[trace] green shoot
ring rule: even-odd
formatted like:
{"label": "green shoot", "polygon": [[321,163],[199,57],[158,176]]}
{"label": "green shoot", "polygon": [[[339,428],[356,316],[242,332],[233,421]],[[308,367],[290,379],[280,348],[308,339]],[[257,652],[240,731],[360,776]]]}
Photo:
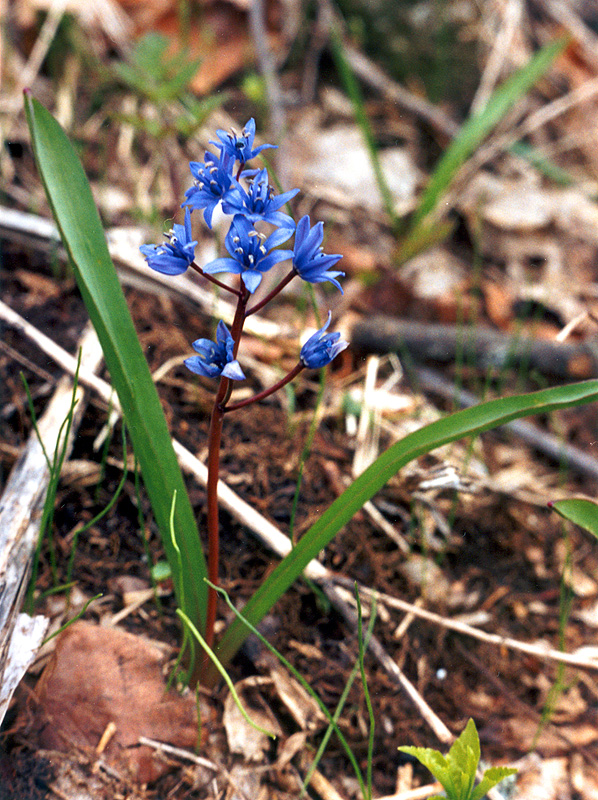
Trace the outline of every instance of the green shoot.
{"label": "green shoot", "polygon": [[[357,761],[349,745],[337,724],[351,687],[357,674],[358,667],[356,663],[345,687],[333,716],[331,714],[321,699],[303,676],[298,671],[261,633],[256,627],[252,625],[234,605],[223,588],[214,586],[215,590],[222,595],[228,607],[248,630],[256,636],[259,640],[280,662],[293,676],[308,694],[313,698],[328,721],[329,725],[313,763],[304,780],[304,788],[306,787],[326,747],[331,734],[334,730],[353,767],[364,798],[366,794],[365,784]],[[366,636],[366,647],[371,635],[376,614],[372,613]]]}
{"label": "green shoot", "polygon": [[[91,603],[103,596],[102,593],[98,593],[98,594],[90,598],[76,615],[61,626],[53,633],[44,639],[41,645],[42,647],[69,627],[83,616]],[[61,589],[66,587],[60,587]]]}
{"label": "green shoot", "polygon": [[184,613],[181,609],[177,609],[177,614],[208,655],[218,670],[221,676],[224,680],[236,704],[246,721],[257,731],[273,739],[276,738],[275,734],[266,730],[253,721],[245,710],[238,695],[231,679],[211,648],[209,648],[206,641],[188,617]]}
{"label": "green shoot", "polygon": [[[190,649],[190,662],[192,670],[195,661],[195,651],[193,638],[189,636],[189,628],[186,624],[183,628],[183,638],[179,652],[168,683],[169,688],[177,673],[188,645]],[[182,573],[183,567],[181,551],[177,543],[174,525],[174,518],[177,495],[176,489],[173,493],[169,523],[169,526],[173,549],[175,551],[179,569]],[[184,586],[180,598],[180,603],[183,609],[185,608],[185,603]],[[188,675],[183,678],[183,683],[188,683]]]}
{"label": "green shoot", "polygon": [[[436,749],[407,746],[399,747],[400,751],[412,756],[425,766],[444,787],[448,800],[480,800],[491,789],[507,777],[516,773],[516,769],[504,767],[494,767],[486,770],[480,783],[475,787],[475,779],[480,757],[480,747],[478,733],[474,722],[470,718],[464,731],[453,744],[446,758]],[[429,800],[443,800],[442,796],[438,795]]]}
{"label": "green shoot", "polygon": [[[365,650],[363,634],[362,615],[361,601],[359,595],[357,583],[355,583],[355,595],[357,604],[358,622],[359,666],[369,719],[368,751],[367,756],[367,789],[366,800],[371,800],[372,796],[372,774],[373,754],[375,727],[375,718],[372,704],[367,682],[367,678],[365,670]],[[372,618],[374,615],[374,602],[372,605]]]}
{"label": "green shoot", "polygon": [[105,507],[88,522],[80,528],[76,529],[73,538],[66,576],[67,583],[71,583],[74,563],[79,536],[93,526],[100,520],[113,508],[121,494],[125,484],[128,472],[127,467],[126,425],[123,422],[122,431],[123,463],[123,473],[118,485],[113,495]]}
{"label": "green shoot", "polygon": [[27,382],[23,374],[21,376],[27,395],[33,426],[44,455],[49,472],[49,480],[40,523],[38,542],[34,555],[29,587],[26,600],[26,607],[30,612],[33,608],[33,595],[38,572],[42,545],[47,531],[50,557],[50,565],[54,586],[58,585],[58,576],[55,550],[52,534],[52,523],[54,515],[58,485],[63,464],[67,454],[75,407],[77,403],[78,374],[81,360],[81,350],[79,352],[73,383],[71,402],[68,412],[59,429],[52,459],[48,456],[38,425],[31,396]]}
{"label": "green shoot", "polygon": [[486,137],[514,106],[517,101],[545,74],[555,59],[567,45],[568,39],[560,39],[546,45],[533,56],[528,63],[517,71],[495,90],[483,110],[469,118],[449,146],[436,167],[425,191],[420,200],[414,219],[411,234],[418,227],[419,223],[435,209],[452,181],[458,170]]}

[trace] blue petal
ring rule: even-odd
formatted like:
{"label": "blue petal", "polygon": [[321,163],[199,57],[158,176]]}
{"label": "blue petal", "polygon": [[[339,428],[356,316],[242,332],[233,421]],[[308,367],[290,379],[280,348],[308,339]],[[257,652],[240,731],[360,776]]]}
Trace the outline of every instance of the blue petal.
{"label": "blue petal", "polygon": [[301,218],[296,228],[295,239],[295,251],[299,250],[302,246],[304,240],[308,233],[310,229],[310,217],[307,215]]}
{"label": "blue petal", "polygon": [[184,364],[190,371],[208,378],[214,378],[221,374],[218,366],[212,362],[207,362],[200,356],[192,356],[184,360]]}
{"label": "blue petal", "polygon": [[272,268],[276,264],[289,259],[292,257],[292,251],[286,250],[275,250],[262,259],[257,266],[261,272],[265,272]]}
{"label": "blue petal", "polygon": [[233,380],[245,380],[245,376],[238,361],[234,360],[228,362],[225,366],[222,371],[222,376]]}
{"label": "blue petal", "polygon": [[239,262],[234,259],[225,257],[221,257],[216,259],[203,267],[203,271],[208,274],[215,274],[223,272],[227,272],[235,274],[239,274],[243,271],[243,267]]}
{"label": "blue petal", "polygon": [[254,293],[258,287],[261,282],[262,278],[262,273],[252,270],[245,270],[242,275],[242,279],[245,286],[250,293]]}
{"label": "blue petal", "polygon": [[343,350],[348,346],[348,342],[340,340],[340,333],[325,334],[331,320],[331,313],[329,310],[327,320],[323,327],[314,334],[310,338],[301,349],[300,360],[305,367],[315,369],[321,368],[329,363]]}
{"label": "blue petal", "polygon": [[160,273],[170,275],[176,275],[184,273],[190,264],[187,260],[170,254],[161,248],[164,246],[157,247],[156,245],[141,245],[140,249],[147,261],[149,267]]}
{"label": "blue petal", "polygon": [[279,228],[270,235],[264,243],[264,245],[267,250],[271,250],[287,241],[293,234],[293,230],[288,228]]}

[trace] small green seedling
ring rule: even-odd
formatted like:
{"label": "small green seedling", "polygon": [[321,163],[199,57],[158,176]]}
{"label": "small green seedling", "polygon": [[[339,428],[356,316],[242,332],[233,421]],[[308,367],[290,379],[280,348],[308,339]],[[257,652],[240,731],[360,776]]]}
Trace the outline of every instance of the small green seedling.
{"label": "small green seedling", "polygon": [[[451,747],[446,757],[435,749],[406,746],[397,748],[402,752],[413,756],[425,766],[443,786],[448,800],[480,800],[492,788],[507,777],[516,773],[517,769],[504,767],[493,767],[486,770],[480,783],[475,787],[475,779],[480,757],[480,747],[478,735],[474,721],[470,718],[464,731]],[[443,800],[442,796],[438,795],[429,800]]]}

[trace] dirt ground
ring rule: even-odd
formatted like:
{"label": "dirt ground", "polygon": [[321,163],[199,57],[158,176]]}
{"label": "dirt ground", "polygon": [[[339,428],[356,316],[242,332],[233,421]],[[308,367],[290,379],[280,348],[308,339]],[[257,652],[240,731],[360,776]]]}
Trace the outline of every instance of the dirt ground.
{"label": "dirt ground", "polygon": [[[379,200],[370,201],[358,166],[368,157],[329,56],[318,62],[306,41],[307,20],[294,41],[306,63],[291,50],[277,3],[267,4],[283,90],[287,135],[276,166],[284,180],[302,189],[295,211],[326,221],[326,252],[344,253],[345,295],[317,294],[320,309],[332,308],[336,327],[352,344],[327,374],[316,435],[304,468],[293,534],[299,538],[344,489],[357,467],[415,428],[459,407],[455,387],[483,399],[595,376],[598,219],[593,94],[575,102],[571,94],[595,80],[596,60],[588,44],[595,18],[568,3],[558,20],[535,3],[523,4],[523,28],[512,32],[505,14],[518,4],[504,1],[460,29],[477,38],[479,79],[490,80],[491,31],[509,36],[494,84],[502,80],[543,42],[567,29],[575,38],[538,85],[485,143],[495,151],[476,163],[477,150],[447,194],[449,230],[407,259]],[[344,588],[355,582],[379,593],[375,633],[382,648],[441,722],[456,736],[471,716],[478,728],[484,762],[518,766],[517,783],[501,789],[504,798],[598,798],[598,682],[594,649],[598,622],[598,542],[560,519],[546,503],[571,494],[596,495],[598,471],[556,461],[516,432],[503,430],[438,450],[403,469],[337,536],[319,559]],[[48,616],[55,629],[96,598],[58,646],[46,646],[15,694],[2,730],[0,799],[54,797],[129,798],[294,797],[325,730],[324,720],[257,639],[250,638],[229,669],[250,711],[278,736],[274,742],[254,740],[231,706],[226,685],[199,694],[200,733],[194,697],[181,691],[167,702],[160,693],[175,662],[181,634],[168,581],[153,594],[150,567],[165,556],[129,447],[126,480],[111,511],[79,535],[78,530],[111,502],[123,477],[122,424],[97,445],[111,409],[91,391],[56,496],[51,538],[42,543],[34,611]],[[157,242],[163,218],[172,218],[187,185],[189,158],[200,160],[213,130],[268,115],[241,90],[234,54],[252,36],[241,4],[207,4],[208,19],[231,24],[228,73],[217,58],[190,89],[205,98],[200,80],[228,96],[189,140],[169,130],[157,144],[150,131],[127,123],[126,113],[157,117],[131,89],[116,91],[84,83],[88,67],[75,46],[70,70],[53,71],[51,57],[32,90],[55,111],[61,86],[66,91],[70,135],[77,140],[107,228],[124,227]],[[291,399],[284,394],[226,417],[221,477],[243,500],[287,534],[297,479],[319,387],[317,374],[302,374]],[[205,462],[212,385],[191,375],[182,364],[193,340],[214,335],[208,310],[159,284],[133,282],[126,249],[118,265],[128,305],[152,372],[177,359],[156,383],[172,435]],[[261,631],[307,680],[329,709],[335,709],[358,656],[357,631],[313,581],[299,581],[263,620]],[[58,245],[35,235],[18,235],[0,217],[0,300],[70,353],[74,354],[88,315]],[[433,732],[429,716],[407,694],[376,654],[366,653],[367,683],[374,710],[373,797],[422,798],[437,792],[425,770],[396,750],[404,744],[448,749]],[[455,120],[464,118],[465,100],[426,105],[422,114],[389,98],[390,77],[382,90],[361,74],[374,133],[394,175],[400,162],[405,185],[392,188],[402,215],[412,212],[427,174],[452,137],[425,114],[433,107]],[[23,333],[4,321],[0,349],[0,494],[33,427],[20,373],[26,377],[36,413],[41,416],[63,370]],[[222,512],[220,583],[240,608],[279,560],[247,527],[241,513]],[[265,316],[282,331],[277,337],[246,337],[249,387],[259,392],[278,365],[292,367],[299,331],[314,322],[306,297],[289,292]],[[22,112],[16,110],[4,128],[2,206],[50,217],[35,169]],[[596,445],[596,409],[588,405],[529,422],[536,429],[593,457]],[[359,788],[343,749],[333,735],[309,791],[322,798],[359,797]],[[107,720],[133,702],[143,735],[207,759],[212,767],[163,750],[157,768],[148,744],[100,742]],[[362,770],[367,769],[368,712],[360,679],[352,685],[339,724]],[[529,119],[561,97],[572,101],[568,111],[529,131],[526,141],[572,180],[565,182],[507,150]],[[480,348],[466,351],[460,332],[476,341],[480,330],[492,330],[490,350],[502,352],[521,336],[550,344],[545,352],[499,363]],[[355,327],[379,313],[406,322],[405,344],[390,351],[376,341],[376,327],[358,339]],[[16,14],[34,3],[10,3],[14,53],[26,55],[40,25]],[[84,692],[91,675],[115,662],[112,705],[106,710]],[[76,41],[87,23],[93,51],[107,62],[114,57],[101,26],[73,18],[66,41]],[[143,29],[171,34],[167,14],[142,23],[131,3],[115,4]],[[205,526],[203,485],[187,474],[188,491],[203,536]],[[377,402],[370,426],[360,432],[358,409],[369,380]],[[557,334],[573,320],[567,366],[556,368]],[[316,65],[316,93],[296,100],[310,57]],[[577,654],[586,665],[560,665],[546,650]],[[452,621],[505,638],[499,642],[450,627]],[[90,655],[77,685],[72,652]],[[414,77],[406,83],[415,99],[426,95]],[[329,152],[345,152],[346,160],[337,171]],[[433,390],[421,367],[432,368],[439,382]],[[222,628],[232,615],[223,602],[218,608]],[[205,229],[199,233],[201,251],[214,241]],[[121,680],[140,695],[121,695]],[[417,342],[412,322],[427,326]],[[241,731],[242,745],[235,751],[234,731]],[[413,607],[392,608],[393,597]],[[72,582],[69,592],[51,589]]]}

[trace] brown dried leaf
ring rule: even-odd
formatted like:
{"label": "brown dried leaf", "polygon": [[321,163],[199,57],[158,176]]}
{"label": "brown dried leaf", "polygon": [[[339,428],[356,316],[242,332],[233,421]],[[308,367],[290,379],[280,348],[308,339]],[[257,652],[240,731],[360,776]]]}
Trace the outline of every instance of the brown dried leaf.
{"label": "brown dried leaf", "polygon": [[35,722],[40,743],[43,747],[69,752],[74,746],[89,750],[96,748],[108,724],[113,722],[117,729],[103,753],[103,758],[116,769],[141,783],[155,780],[169,768],[150,748],[138,745],[139,736],[145,736],[185,748],[192,748],[197,744],[198,731],[195,699],[191,695],[184,697],[167,691],[162,671],[163,657],[158,648],[141,638],[116,629],[105,629],[82,622],[76,622],[58,638],[55,651],[37,685],[35,694],[38,705]]}

